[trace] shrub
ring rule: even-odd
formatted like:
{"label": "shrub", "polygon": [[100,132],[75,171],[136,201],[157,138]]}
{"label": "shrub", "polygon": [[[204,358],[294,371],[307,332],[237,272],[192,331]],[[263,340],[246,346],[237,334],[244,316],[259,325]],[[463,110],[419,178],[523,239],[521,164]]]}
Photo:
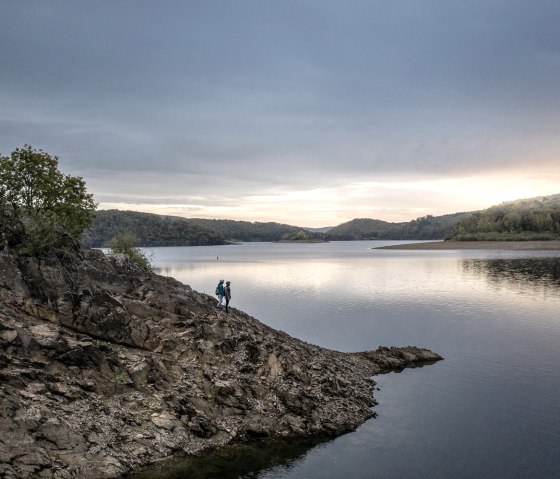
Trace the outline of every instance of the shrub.
{"label": "shrub", "polygon": [[112,253],[118,254],[122,254],[131,260],[135,264],[141,268],[148,271],[152,271],[152,265],[147,255],[138,248],[134,246],[136,239],[131,233],[119,233],[112,238],[107,245],[111,250]]}

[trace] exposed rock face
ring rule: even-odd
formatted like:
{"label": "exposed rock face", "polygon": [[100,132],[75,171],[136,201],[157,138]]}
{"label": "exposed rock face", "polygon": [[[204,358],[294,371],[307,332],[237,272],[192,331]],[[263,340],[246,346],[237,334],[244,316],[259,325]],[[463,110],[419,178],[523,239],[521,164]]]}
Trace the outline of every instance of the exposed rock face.
{"label": "exposed rock face", "polygon": [[62,258],[20,261],[5,253],[0,253],[0,458],[0,478],[27,478],[114,477],[139,466],[179,453],[198,454],[213,447],[258,436],[336,435],[351,430],[372,416],[374,374],[416,363],[441,359],[437,354],[415,348],[385,348],[363,353],[341,353],[310,345],[270,328],[242,312],[232,308],[229,314],[215,309],[215,300],[172,279],[141,271],[121,258],[107,258],[100,251],[81,249]]}

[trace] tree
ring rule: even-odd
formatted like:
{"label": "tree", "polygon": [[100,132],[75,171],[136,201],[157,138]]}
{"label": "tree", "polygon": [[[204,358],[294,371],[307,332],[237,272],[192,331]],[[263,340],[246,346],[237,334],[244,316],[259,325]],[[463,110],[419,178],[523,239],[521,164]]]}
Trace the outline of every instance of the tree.
{"label": "tree", "polygon": [[40,150],[36,150],[27,144],[23,147],[17,149],[8,157],[0,157],[0,210],[5,225],[11,232],[9,237],[3,240],[18,246],[20,250],[34,253],[50,246],[58,246],[65,235],[77,240],[81,234],[91,223],[96,207],[93,196],[87,193],[83,178],[63,174],[58,168],[58,158]]}

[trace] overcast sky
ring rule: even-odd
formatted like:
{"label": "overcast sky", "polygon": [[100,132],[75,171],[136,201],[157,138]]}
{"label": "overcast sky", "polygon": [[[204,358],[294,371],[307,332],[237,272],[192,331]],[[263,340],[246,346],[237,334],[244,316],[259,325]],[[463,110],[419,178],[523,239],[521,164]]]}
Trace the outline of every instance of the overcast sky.
{"label": "overcast sky", "polygon": [[0,153],[4,155],[27,143],[59,157],[62,172],[83,177],[101,209],[118,208],[184,216],[282,222],[302,226],[332,226],[359,217],[405,222],[427,214],[436,215],[484,208],[508,200],[560,192],[560,2],[556,0],[220,0],[175,1],[113,0],[1,0],[0,5]]}

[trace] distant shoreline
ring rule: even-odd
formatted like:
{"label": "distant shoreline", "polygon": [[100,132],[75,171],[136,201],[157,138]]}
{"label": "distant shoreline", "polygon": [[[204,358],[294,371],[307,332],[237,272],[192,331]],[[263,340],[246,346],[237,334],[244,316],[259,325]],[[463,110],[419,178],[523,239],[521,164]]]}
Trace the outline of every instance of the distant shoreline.
{"label": "distant shoreline", "polygon": [[379,247],[374,249],[387,249],[410,250],[459,250],[472,249],[476,250],[487,249],[516,250],[560,250],[560,240],[538,241],[445,241],[424,242],[403,244]]}

